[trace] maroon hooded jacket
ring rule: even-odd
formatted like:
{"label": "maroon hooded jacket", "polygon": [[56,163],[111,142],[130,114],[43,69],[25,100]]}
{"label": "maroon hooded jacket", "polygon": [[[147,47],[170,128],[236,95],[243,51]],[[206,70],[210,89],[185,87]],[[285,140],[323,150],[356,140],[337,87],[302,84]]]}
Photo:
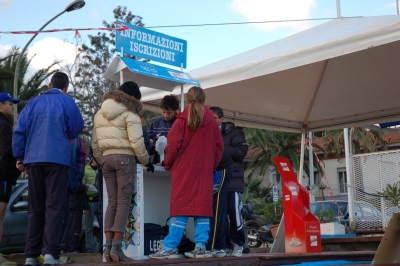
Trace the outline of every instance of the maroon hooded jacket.
{"label": "maroon hooded jacket", "polygon": [[212,217],[213,191],[213,173],[222,157],[224,146],[220,130],[213,116],[213,112],[208,108],[204,106],[205,113],[202,124],[198,129],[194,131],[189,129],[187,125],[188,107],[185,108],[183,112],[177,114],[176,120],[168,133],[168,137],[164,161],[165,169],[170,171],[172,183],[171,189],[170,212],[170,216],[197,216]]}

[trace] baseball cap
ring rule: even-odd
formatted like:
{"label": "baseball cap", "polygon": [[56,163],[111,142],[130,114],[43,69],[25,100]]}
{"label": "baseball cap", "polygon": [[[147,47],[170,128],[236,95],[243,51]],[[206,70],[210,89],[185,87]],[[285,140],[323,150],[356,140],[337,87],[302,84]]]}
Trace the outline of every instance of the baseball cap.
{"label": "baseball cap", "polygon": [[21,101],[19,100],[21,99],[18,99],[12,98],[10,94],[6,93],[0,93],[0,102],[10,101],[11,102],[15,104]]}

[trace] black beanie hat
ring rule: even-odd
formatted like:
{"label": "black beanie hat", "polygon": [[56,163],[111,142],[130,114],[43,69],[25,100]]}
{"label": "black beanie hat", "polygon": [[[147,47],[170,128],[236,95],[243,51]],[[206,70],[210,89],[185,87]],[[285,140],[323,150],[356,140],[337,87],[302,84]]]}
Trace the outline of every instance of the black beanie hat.
{"label": "black beanie hat", "polygon": [[136,83],[132,81],[128,81],[121,85],[119,89],[120,90],[131,96],[132,96],[138,100],[142,99],[141,98],[141,93],[139,89],[139,87]]}

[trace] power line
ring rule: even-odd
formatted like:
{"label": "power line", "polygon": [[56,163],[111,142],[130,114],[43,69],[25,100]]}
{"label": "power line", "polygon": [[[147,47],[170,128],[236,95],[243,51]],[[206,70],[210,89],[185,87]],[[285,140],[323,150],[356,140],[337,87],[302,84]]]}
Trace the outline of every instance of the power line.
{"label": "power line", "polygon": [[163,28],[184,27],[191,27],[212,26],[218,26],[233,25],[254,24],[272,23],[291,22],[313,21],[322,20],[345,19],[343,18],[359,18],[363,16],[357,16],[353,17],[342,17],[338,18],[336,17],[328,18],[324,18],[304,19],[282,20],[263,21],[249,22],[238,22],[218,23],[213,23],[197,24],[193,24],[173,25],[169,25],[153,26],[143,27],[146,28]]}

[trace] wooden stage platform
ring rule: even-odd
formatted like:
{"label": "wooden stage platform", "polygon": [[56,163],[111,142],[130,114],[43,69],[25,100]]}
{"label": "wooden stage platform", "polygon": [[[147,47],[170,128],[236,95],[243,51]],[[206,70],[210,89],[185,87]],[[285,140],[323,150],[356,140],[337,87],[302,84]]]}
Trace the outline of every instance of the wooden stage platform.
{"label": "wooden stage platform", "polygon": [[[241,257],[233,257],[215,258],[193,259],[188,258],[168,260],[140,260],[125,262],[114,262],[108,263],[102,262],[102,258],[101,254],[70,254],[70,256],[75,262],[70,265],[79,266],[108,265],[130,265],[137,266],[141,265],[145,266],[158,265],[199,266],[248,266],[277,265],[292,264],[317,261],[339,260],[354,261],[353,265],[357,265],[357,261],[372,261],[378,246],[382,238],[381,234],[376,236],[361,236],[345,238],[326,238],[322,239],[323,253],[290,254],[282,253],[269,253],[269,247],[252,248],[248,254],[245,254]],[[5,255],[6,259],[17,262],[20,265],[24,265],[25,259],[24,254],[14,254],[10,255]]]}
{"label": "wooden stage platform", "polygon": [[[302,262],[322,261],[333,260],[339,260],[354,261],[356,266],[357,261],[371,261],[376,253],[373,251],[351,251],[349,252],[329,252],[302,254],[291,254],[279,253],[275,254],[265,253],[253,253],[245,254],[241,257],[208,258],[198,259],[185,258],[181,259],[151,260],[146,260],[123,262],[112,262],[108,263],[102,262],[102,258],[100,254],[71,254],[71,258],[76,261],[70,265],[79,266],[110,265],[129,266],[127,265],[138,266],[167,265],[190,266],[250,266],[273,265],[295,264]],[[24,265],[25,257],[21,254],[17,254],[6,256],[6,258],[12,261],[16,261],[20,265]]]}

